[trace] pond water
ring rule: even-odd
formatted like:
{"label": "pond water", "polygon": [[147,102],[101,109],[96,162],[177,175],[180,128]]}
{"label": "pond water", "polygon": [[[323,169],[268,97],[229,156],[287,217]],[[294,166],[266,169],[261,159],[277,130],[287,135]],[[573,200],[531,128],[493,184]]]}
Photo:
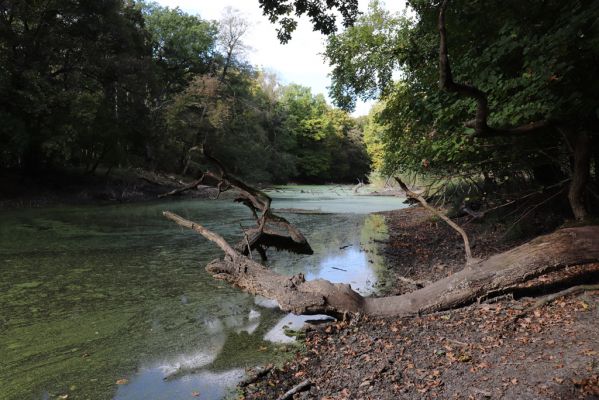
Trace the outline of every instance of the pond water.
{"label": "pond water", "polygon": [[[136,204],[0,211],[0,399],[193,399],[223,399],[243,376],[245,368],[282,359],[295,350],[293,340],[283,334],[284,328],[299,328],[305,318],[288,315],[276,309],[270,301],[249,295],[211,278],[202,268],[207,262],[220,256],[220,250],[193,232],[180,228],[162,217],[162,210],[170,210],[213,229],[232,241],[237,241],[241,225],[249,227],[253,223],[246,208],[230,201],[172,201]],[[287,186],[270,191],[275,209],[310,209],[317,213],[280,212],[304,232],[316,253],[312,257],[270,252],[270,266],[285,274],[305,273],[308,279],[319,278],[348,283],[364,294],[375,292],[384,284],[386,272],[375,241],[386,236],[383,217],[367,213],[404,207],[399,198],[356,196],[346,187]]]}

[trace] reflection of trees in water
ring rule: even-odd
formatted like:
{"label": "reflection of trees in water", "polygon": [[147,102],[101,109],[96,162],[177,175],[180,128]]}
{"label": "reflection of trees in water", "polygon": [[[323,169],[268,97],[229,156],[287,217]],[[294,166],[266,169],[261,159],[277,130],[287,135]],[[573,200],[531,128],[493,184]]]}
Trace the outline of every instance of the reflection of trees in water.
{"label": "reflection of trees in water", "polygon": [[361,215],[347,214],[323,214],[321,215],[295,215],[287,219],[304,232],[314,251],[313,255],[307,256],[288,253],[274,253],[269,264],[278,272],[289,275],[296,274],[300,272],[317,275],[322,267],[322,261],[334,254],[338,254],[342,246],[359,246],[359,233],[365,217]]}
{"label": "reflection of trees in water", "polygon": [[[111,398],[116,388],[116,379],[131,377],[134,370],[166,363],[176,364],[181,356],[197,357],[196,366],[209,359],[202,371],[218,372],[274,360],[277,346],[262,339],[285,315],[279,311],[257,306],[253,297],[214,279],[203,271],[205,263],[219,255],[219,251],[193,233],[174,227],[159,216],[164,203],[111,207],[72,207],[19,211],[5,218],[0,226],[0,234],[4,239],[1,260],[9,260],[2,272],[2,282],[10,288],[0,292],[1,319],[0,348],[4,348],[0,380],[6,383],[2,390],[7,399],[22,399],[24,393],[71,393],[70,398]],[[365,250],[375,250],[376,244],[366,239],[378,229],[369,216],[346,214],[287,214],[287,218],[305,232],[315,251],[314,256],[299,256],[287,253],[272,253],[272,266],[283,273],[320,272],[322,260],[343,252],[338,248],[350,245],[357,250],[361,241]],[[249,215],[244,207],[226,202],[179,201],[168,204],[173,210],[203,222],[232,239]],[[375,262],[371,266],[380,278],[377,253],[368,253]],[[260,311],[259,319],[250,319],[250,310]],[[76,392],[69,391],[70,385],[76,385]]]}
{"label": "reflection of trees in water", "polygon": [[384,216],[379,214],[370,214],[365,219],[360,234],[360,241],[362,249],[368,254],[368,259],[373,262],[370,263],[373,270],[378,279],[379,287],[384,286],[389,282],[389,271],[385,264],[385,258],[380,248],[380,242],[388,239],[388,228]]}

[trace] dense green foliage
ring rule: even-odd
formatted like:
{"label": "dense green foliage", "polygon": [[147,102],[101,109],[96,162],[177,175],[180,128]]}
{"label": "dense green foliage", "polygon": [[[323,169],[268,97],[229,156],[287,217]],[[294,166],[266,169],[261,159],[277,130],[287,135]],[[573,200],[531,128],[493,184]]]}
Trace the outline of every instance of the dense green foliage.
{"label": "dense green foliage", "polygon": [[[369,12],[361,17],[353,27],[329,38],[326,54],[334,66],[332,94],[340,105],[351,108],[356,98],[384,98],[384,103],[369,118],[366,140],[376,167],[389,174],[397,172],[413,172],[437,176],[483,176],[500,182],[517,174],[550,181],[562,178],[569,173],[571,148],[560,129],[548,130],[542,134],[486,138],[476,137],[473,130],[463,125],[474,118],[475,105],[472,99],[439,90],[439,33],[437,27],[439,3],[425,0],[412,0],[410,4],[415,17],[395,16],[381,10],[377,2],[371,4]],[[447,26],[451,65],[455,81],[470,83],[488,94],[491,113],[488,125],[496,127],[512,127],[539,120],[555,121],[563,130],[584,131],[594,134],[599,130],[599,83],[590,77],[599,74],[599,3],[590,1],[559,2],[511,1],[494,4],[456,0],[448,3]],[[397,70],[395,83],[388,79]]]}
{"label": "dense green foliage", "polygon": [[140,13],[132,7],[124,7],[120,0],[93,2],[53,0],[49,1],[3,1],[0,7],[0,90],[1,94],[0,115],[0,163],[4,167],[38,169],[48,163],[83,163],[93,161],[92,153],[98,158],[111,157],[115,163],[121,160],[128,146],[139,145],[144,134],[143,117],[147,110],[142,96],[125,94],[137,94],[146,91],[145,77],[150,66],[143,21]]}
{"label": "dense green foliage", "polygon": [[99,166],[109,171],[112,167],[131,166],[194,175],[202,167],[201,147],[207,146],[237,174],[254,181],[285,182],[290,180],[329,181],[352,181],[368,172],[369,163],[358,126],[346,113],[328,106],[322,97],[312,95],[308,89],[294,85],[282,88],[275,78],[252,68],[243,57],[243,38],[247,23],[238,15],[231,14],[220,22],[210,21],[153,3],[112,0],[95,2],[6,0],[0,6],[0,168],[36,173],[41,170],[75,167],[94,172]]}

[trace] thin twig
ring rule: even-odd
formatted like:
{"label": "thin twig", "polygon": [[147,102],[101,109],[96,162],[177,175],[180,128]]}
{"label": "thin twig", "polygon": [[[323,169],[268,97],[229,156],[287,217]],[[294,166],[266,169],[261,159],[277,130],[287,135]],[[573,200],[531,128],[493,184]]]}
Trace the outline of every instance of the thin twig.
{"label": "thin twig", "polygon": [[549,197],[541,202],[537,204],[528,210],[517,219],[505,232],[502,236],[503,239],[507,234],[509,232],[523,219],[527,216],[533,211],[537,208],[551,200],[561,193],[564,189],[562,188],[553,195]]}
{"label": "thin twig", "polygon": [[306,389],[313,384],[308,380],[305,380],[295,386],[280,397],[279,396],[278,400],[287,400],[292,398],[294,394],[298,393]]}
{"label": "thin twig", "polygon": [[548,295],[541,298],[531,306],[515,316],[510,323],[513,324],[528,314],[536,309],[546,305],[555,300],[562,297],[568,296],[568,295],[581,293],[587,291],[599,290],[599,284],[595,284],[593,285],[582,285],[574,286],[559,292]]}
{"label": "thin twig", "polygon": [[251,246],[249,242],[247,233],[244,232],[244,235],[248,251],[249,258],[252,259],[253,259],[251,248]]}

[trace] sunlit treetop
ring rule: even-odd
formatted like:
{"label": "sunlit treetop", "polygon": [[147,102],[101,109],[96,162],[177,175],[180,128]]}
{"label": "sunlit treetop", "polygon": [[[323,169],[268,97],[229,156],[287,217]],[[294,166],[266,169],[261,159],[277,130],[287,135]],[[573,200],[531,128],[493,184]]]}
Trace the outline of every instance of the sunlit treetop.
{"label": "sunlit treetop", "polygon": [[277,36],[282,43],[287,43],[297,26],[297,18],[306,15],[309,17],[315,30],[327,35],[336,32],[338,19],[344,27],[352,26],[358,15],[358,0],[259,0],[260,6],[265,14],[272,23],[278,23]]}

